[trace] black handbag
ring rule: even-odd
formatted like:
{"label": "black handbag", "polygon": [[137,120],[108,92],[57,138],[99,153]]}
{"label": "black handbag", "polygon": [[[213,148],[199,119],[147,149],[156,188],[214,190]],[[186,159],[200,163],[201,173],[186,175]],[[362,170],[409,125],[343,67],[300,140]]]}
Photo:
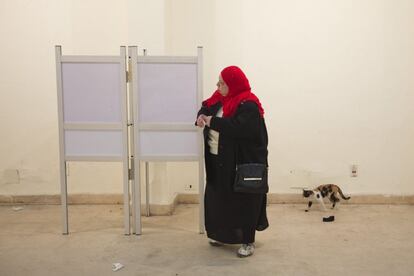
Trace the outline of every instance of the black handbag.
{"label": "black handbag", "polygon": [[264,194],[268,192],[268,167],[266,164],[254,163],[249,163],[245,164],[236,164],[236,174],[234,184],[234,192],[245,193]]}

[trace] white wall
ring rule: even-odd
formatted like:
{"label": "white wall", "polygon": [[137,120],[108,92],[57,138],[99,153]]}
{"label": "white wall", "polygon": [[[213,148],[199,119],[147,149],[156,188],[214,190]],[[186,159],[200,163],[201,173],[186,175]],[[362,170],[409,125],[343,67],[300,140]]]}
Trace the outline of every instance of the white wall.
{"label": "white wall", "polygon": [[[114,1],[62,1],[17,1],[0,1],[0,194],[59,194],[58,171],[58,143],[54,44],[63,45],[63,54],[118,54],[120,45],[134,45],[147,48],[150,54],[196,55],[196,46],[204,45],[204,94],[206,98],[214,89],[218,73],[225,66],[235,64],[243,68],[250,80],[254,91],[263,102],[270,140],[269,152],[271,192],[291,193],[291,186],[315,185],[322,182],[336,182],[350,193],[414,194],[414,116],[411,110],[414,100],[414,18],[414,2],[407,0],[365,0],[265,1],[242,0],[204,1],[200,0]],[[118,164],[73,164],[69,168],[69,191],[73,193],[122,193],[120,168]],[[170,163],[166,164],[151,164],[152,203],[167,203],[175,192],[184,192],[184,186],[197,181],[197,165],[189,163]],[[359,164],[358,178],[349,178],[351,164]]]}
{"label": "white wall", "polygon": [[[27,1],[0,1],[0,32],[1,36],[0,51],[0,123],[1,127],[0,138],[0,194],[14,195],[41,194],[60,194],[60,186],[58,178],[58,144],[56,82],[54,45],[62,45],[63,55],[118,55],[120,45],[137,45],[141,43],[162,54],[164,50],[164,0],[150,1],[101,1],[95,0],[81,1],[77,0],[67,1]],[[69,193],[122,193],[122,171],[119,163],[93,163],[69,162],[68,189]]]}
{"label": "white wall", "polygon": [[[355,1],[342,0],[330,1],[249,1],[228,1],[215,1],[213,19],[214,29],[211,50],[214,62],[205,81],[210,83],[210,89],[205,89],[205,97],[214,89],[216,75],[226,65],[237,64],[243,68],[250,80],[254,91],[263,102],[270,140],[269,152],[271,192],[282,193],[296,192],[289,187],[296,186],[311,186],[323,183],[339,183],[347,192],[365,194],[414,194],[414,138],[414,115],[411,111],[414,103],[414,29],[414,1],[371,0]],[[194,32],[194,25],[187,21],[187,30],[181,30],[175,34],[176,41],[186,34]],[[198,17],[181,7],[175,7],[182,12],[175,16],[179,18]],[[350,167],[353,163],[359,166],[359,177],[350,178]],[[175,5],[186,5],[188,1],[173,1]],[[209,22],[205,22],[205,27],[211,27]]]}
{"label": "white wall", "polygon": [[[57,183],[58,175],[58,154],[56,97],[54,77],[55,71],[54,65],[53,46],[57,42],[65,45],[72,44],[71,19],[72,5],[64,1],[0,1],[0,61],[0,123],[1,127],[0,138],[0,193],[4,194],[47,193],[55,194],[59,191]],[[59,30],[69,30],[60,32]]]}
{"label": "white wall", "polygon": [[[414,161],[413,114],[409,112],[413,102],[413,79],[408,77],[414,73],[414,54],[412,50],[414,45],[414,20],[411,16],[414,6],[413,1],[300,1],[301,5],[296,1],[279,1],[273,11],[249,4],[245,6],[245,16],[252,14],[260,15],[255,24],[246,24],[246,39],[242,44],[252,48],[256,45],[262,45],[262,51],[270,54],[268,59],[256,59],[252,56],[245,60],[249,67],[257,91],[264,91],[263,100],[272,104],[268,111],[272,152],[271,160],[274,165],[273,175],[277,178],[272,191],[288,191],[286,183],[298,184],[289,173],[292,169],[311,173],[309,180],[340,183],[348,191],[355,193],[366,193],[413,194],[414,173],[411,169]],[[360,176],[354,179],[350,178],[350,164],[359,164]],[[270,35],[265,29],[272,21],[274,26]],[[263,75],[258,72],[272,72]]]}

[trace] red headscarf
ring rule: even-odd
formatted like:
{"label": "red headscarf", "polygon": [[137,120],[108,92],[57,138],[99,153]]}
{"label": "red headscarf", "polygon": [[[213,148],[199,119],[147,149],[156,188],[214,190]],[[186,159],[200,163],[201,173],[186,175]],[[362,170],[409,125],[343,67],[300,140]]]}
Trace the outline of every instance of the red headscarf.
{"label": "red headscarf", "polygon": [[248,80],[242,70],[236,66],[229,66],[222,70],[221,75],[224,81],[229,88],[229,92],[226,96],[222,96],[218,90],[215,91],[211,97],[203,102],[208,107],[212,106],[218,102],[221,102],[223,107],[223,117],[231,117],[235,112],[240,103],[246,101],[251,101],[255,102],[258,106],[261,117],[263,117],[264,111],[260,102],[258,98],[251,91],[250,85]]}

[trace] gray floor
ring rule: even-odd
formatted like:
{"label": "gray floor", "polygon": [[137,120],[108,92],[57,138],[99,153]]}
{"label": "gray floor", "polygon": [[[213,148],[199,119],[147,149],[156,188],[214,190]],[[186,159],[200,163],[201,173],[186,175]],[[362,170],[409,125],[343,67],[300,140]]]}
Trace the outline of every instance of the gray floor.
{"label": "gray floor", "polygon": [[[205,235],[197,234],[198,224],[198,205],[179,205],[174,215],[169,217],[152,217],[143,219],[143,236],[123,236],[123,228],[122,205],[95,205],[93,206],[71,206],[69,211],[71,235],[65,236],[61,235],[61,206],[24,206],[23,210],[15,211],[9,206],[0,206],[0,275],[174,275],[332,275],[414,275],[414,206],[400,205],[344,205],[334,212],[336,220],[332,223],[322,223],[323,213],[315,209],[308,213],[304,213],[304,205],[271,205],[267,208],[271,227],[267,230],[256,235],[256,251],[254,256],[244,259],[236,258],[237,246],[227,246],[219,248],[208,246]],[[111,265],[115,262],[121,262],[125,267],[117,272],[112,272]]]}

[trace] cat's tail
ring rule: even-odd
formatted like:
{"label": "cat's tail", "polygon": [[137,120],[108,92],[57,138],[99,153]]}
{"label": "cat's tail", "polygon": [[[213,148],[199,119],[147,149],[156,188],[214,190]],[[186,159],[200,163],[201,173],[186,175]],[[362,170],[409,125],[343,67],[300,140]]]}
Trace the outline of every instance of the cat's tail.
{"label": "cat's tail", "polygon": [[338,186],[338,191],[339,193],[342,198],[342,199],[347,200],[349,200],[351,197],[348,196],[348,197],[345,196],[340,188]]}

